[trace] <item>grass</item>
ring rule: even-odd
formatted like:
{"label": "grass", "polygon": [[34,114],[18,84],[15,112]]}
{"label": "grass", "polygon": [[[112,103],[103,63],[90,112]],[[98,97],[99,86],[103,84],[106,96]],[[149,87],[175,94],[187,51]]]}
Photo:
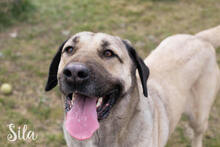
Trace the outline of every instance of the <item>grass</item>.
{"label": "grass", "polygon": [[[82,1],[72,0],[67,1],[59,0],[31,0],[24,0],[23,7],[8,6],[9,10],[6,17],[5,11],[0,13],[0,53],[4,54],[0,58],[0,84],[5,82],[13,84],[13,95],[6,96],[0,93],[0,109],[1,113],[0,122],[0,146],[65,146],[62,132],[63,106],[57,87],[54,91],[47,93],[44,92],[44,86],[46,81],[49,64],[59,45],[67,38],[76,32],[83,31],[104,32],[119,36],[130,40],[134,45],[143,58],[165,38],[170,35],[180,33],[195,33],[201,30],[215,26],[220,24],[220,1],[218,0],[152,0],[115,0],[111,1],[95,0],[80,0]],[[205,146],[214,147],[220,146],[220,95],[218,95],[211,113],[209,124],[209,128],[204,138],[204,142]],[[13,143],[8,142],[6,138],[8,131],[7,125],[12,122],[17,126],[27,123],[38,135],[38,140],[28,143],[20,141]],[[167,147],[181,147],[190,146],[190,139],[185,134],[186,120],[184,116],[176,130],[169,140]],[[220,62],[220,47],[217,51],[218,64]],[[10,36],[11,33],[17,33],[16,39]],[[1,2],[0,8],[5,7]],[[65,34],[65,31],[70,33]]]}
{"label": "grass", "polygon": [[12,25],[18,23],[16,22],[26,21],[26,19],[28,19],[29,14],[35,9],[34,7],[29,0],[2,0],[0,3],[0,31],[3,31],[5,27],[8,27]]}

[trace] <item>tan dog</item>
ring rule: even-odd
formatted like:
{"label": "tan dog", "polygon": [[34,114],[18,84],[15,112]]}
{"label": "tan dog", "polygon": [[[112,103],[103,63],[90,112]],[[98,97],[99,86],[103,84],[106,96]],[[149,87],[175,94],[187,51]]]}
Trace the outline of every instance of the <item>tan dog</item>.
{"label": "tan dog", "polygon": [[[65,111],[64,130],[65,138],[69,147],[156,147],[161,147],[165,146],[169,136],[174,130],[183,112],[189,117],[189,123],[195,133],[192,142],[192,147],[201,147],[203,134],[207,128],[209,115],[210,110],[220,86],[220,75],[218,66],[216,62],[215,48],[220,46],[220,25],[218,27],[202,32],[194,36],[190,35],[177,35],[169,37],[162,42],[144,61],[139,57],[130,43],[117,37],[101,33],[82,32],[75,35],[63,43],[51,63],[46,91],[50,90],[58,84],[65,100]],[[137,68],[139,74],[135,74]]]}

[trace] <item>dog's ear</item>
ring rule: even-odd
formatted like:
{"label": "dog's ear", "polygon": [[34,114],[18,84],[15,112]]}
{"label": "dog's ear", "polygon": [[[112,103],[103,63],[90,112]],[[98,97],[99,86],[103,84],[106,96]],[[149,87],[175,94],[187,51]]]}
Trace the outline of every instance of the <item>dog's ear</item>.
{"label": "dog's ear", "polygon": [[125,43],[126,48],[128,51],[129,55],[132,59],[136,66],[138,70],[142,85],[143,91],[144,96],[146,97],[148,96],[147,85],[147,80],[149,76],[149,69],[145,64],[143,60],[138,55],[134,48],[131,46],[130,42],[129,42],[125,40],[123,40],[124,45]]}
{"label": "dog's ear", "polygon": [[49,70],[48,79],[45,89],[45,91],[48,91],[52,89],[56,86],[58,82],[57,77],[58,68],[60,61],[61,57],[62,49],[67,40],[66,41],[62,43],[62,44],[59,48],[57,52],[53,58],[53,59],[50,65]]}

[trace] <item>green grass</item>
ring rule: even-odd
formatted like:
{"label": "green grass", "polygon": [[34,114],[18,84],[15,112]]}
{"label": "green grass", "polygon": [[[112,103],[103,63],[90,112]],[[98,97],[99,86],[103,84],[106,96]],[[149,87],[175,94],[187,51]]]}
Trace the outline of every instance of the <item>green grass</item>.
{"label": "green grass", "polygon": [[18,22],[26,21],[29,17],[29,14],[35,9],[30,0],[20,0],[19,2],[15,2],[19,0],[2,0],[0,3],[0,31],[3,31],[5,28],[17,23]]}
{"label": "green grass", "polygon": [[[0,2],[0,51],[3,55],[0,59],[0,85],[5,82],[13,84],[13,95],[6,96],[0,93],[0,109],[1,113],[0,122],[0,146],[65,146],[62,132],[63,106],[58,88],[51,92],[47,93],[44,92],[44,86],[47,79],[47,74],[50,61],[61,43],[71,35],[77,32],[83,31],[104,32],[122,37],[131,41],[142,57],[146,56],[167,36],[179,33],[189,33],[194,34],[201,30],[215,26],[220,24],[220,0],[134,0],[115,0],[111,1],[95,0],[71,0],[67,1],[59,0],[23,0],[22,4],[18,6]],[[204,138],[204,142],[205,146],[212,147],[220,146],[220,95],[218,95],[211,113],[209,124],[209,128]],[[6,137],[8,133],[7,125],[14,122],[17,126],[27,123],[39,136],[38,141],[27,143],[21,141],[13,143],[8,143]],[[181,147],[190,146],[190,139],[184,134],[185,126],[187,121],[184,116],[181,122],[174,133],[170,138],[167,147],[174,147],[179,146]],[[220,47],[217,51],[217,60],[220,65]],[[10,37],[10,33],[18,33],[16,38]],[[66,29],[70,33],[67,35],[61,33]],[[7,7],[7,11],[3,9]]]}

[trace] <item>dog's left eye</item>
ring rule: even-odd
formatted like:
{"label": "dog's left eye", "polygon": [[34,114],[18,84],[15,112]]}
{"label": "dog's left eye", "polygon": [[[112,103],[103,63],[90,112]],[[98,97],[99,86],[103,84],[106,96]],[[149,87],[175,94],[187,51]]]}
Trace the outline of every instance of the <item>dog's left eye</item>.
{"label": "dog's left eye", "polygon": [[113,51],[109,50],[105,50],[103,53],[104,56],[107,57],[113,57],[114,55]]}
{"label": "dog's left eye", "polygon": [[65,52],[68,52],[66,53],[71,54],[73,52],[74,48],[70,46],[65,48]]}

